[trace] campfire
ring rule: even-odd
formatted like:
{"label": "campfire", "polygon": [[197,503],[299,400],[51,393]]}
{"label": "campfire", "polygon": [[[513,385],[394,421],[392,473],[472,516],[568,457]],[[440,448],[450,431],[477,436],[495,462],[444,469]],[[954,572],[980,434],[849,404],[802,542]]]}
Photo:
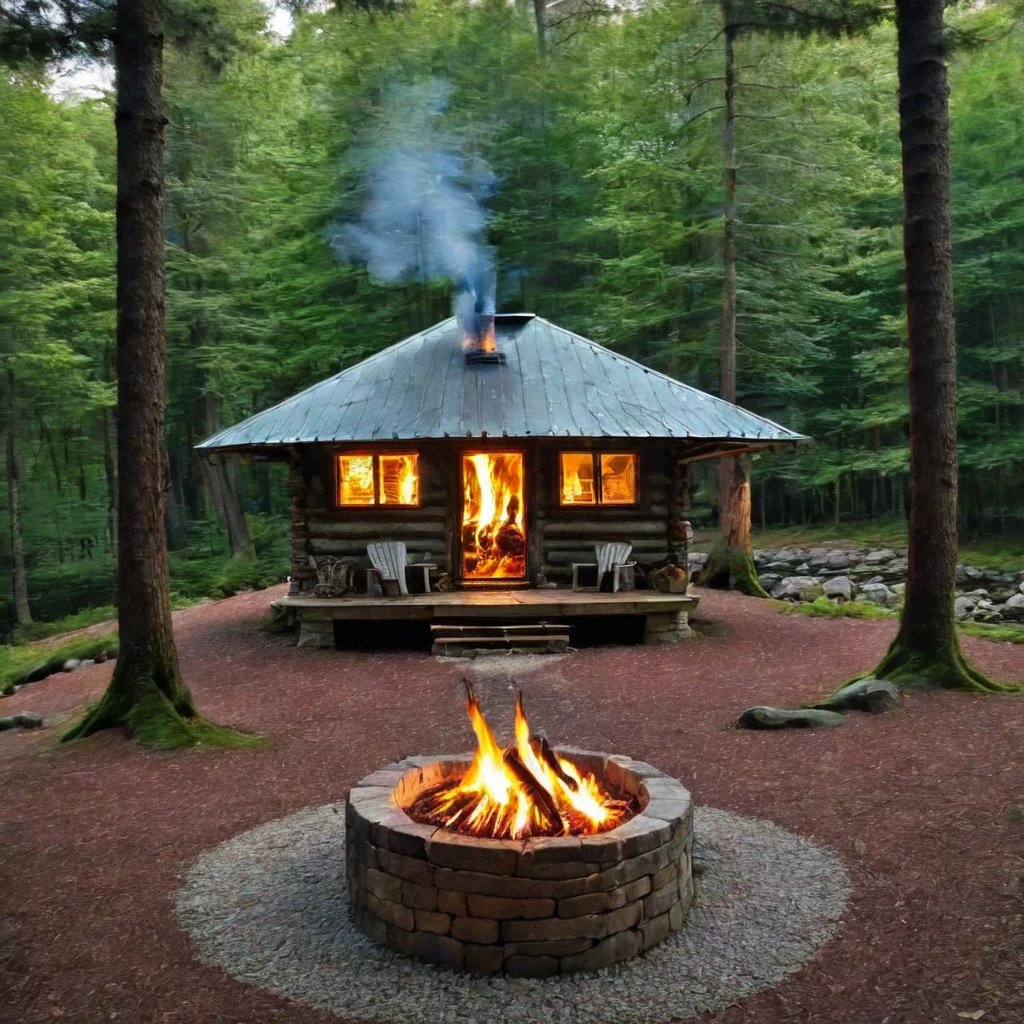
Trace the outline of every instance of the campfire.
{"label": "campfire", "polygon": [[461,778],[449,779],[419,794],[407,813],[415,820],[478,837],[515,839],[539,836],[590,835],[613,829],[637,812],[636,798],[613,793],[592,774],[580,770],[571,761],[558,757],[544,738],[532,734],[524,711],[520,691],[516,693],[514,746],[500,748],[484,717],[471,682],[464,680],[468,695],[467,709],[477,741],[477,751],[471,766]]}
{"label": "campfire", "polygon": [[520,579],[526,576],[526,539],[524,523],[524,458],[521,452],[463,454],[462,462],[464,494],[462,522],[462,576],[467,579]]}

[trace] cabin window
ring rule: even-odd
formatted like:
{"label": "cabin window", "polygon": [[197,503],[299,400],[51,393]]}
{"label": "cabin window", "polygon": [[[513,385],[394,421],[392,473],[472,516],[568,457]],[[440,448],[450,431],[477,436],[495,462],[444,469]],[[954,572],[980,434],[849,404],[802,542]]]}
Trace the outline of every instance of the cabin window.
{"label": "cabin window", "polygon": [[634,505],[637,500],[637,454],[628,452],[561,452],[560,456],[561,506],[587,505]]}
{"label": "cabin window", "polygon": [[418,454],[414,453],[390,453],[378,454],[353,453],[337,455],[338,479],[338,505],[343,506],[417,506],[419,502]]}

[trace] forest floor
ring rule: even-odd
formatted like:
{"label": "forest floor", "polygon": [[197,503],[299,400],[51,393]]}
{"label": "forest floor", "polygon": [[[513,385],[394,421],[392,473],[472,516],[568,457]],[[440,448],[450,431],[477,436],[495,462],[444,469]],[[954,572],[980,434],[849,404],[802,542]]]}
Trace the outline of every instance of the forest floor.
{"label": "forest floor", "polygon": [[[730,728],[740,709],[755,703],[791,704],[820,695],[879,660],[896,622],[779,615],[767,602],[708,592],[699,611],[714,628],[678,647],[606,647],[521,666],[531,719],[557,741],[633,754],[682,779],[699,803],[768,819],[839,851],[855,886],[837,937],[782,985],[704,1019],[717,1024],[920,1024],[969,1018],[1002,1024],[1024,1020],[1022,869],[1024,865],[1024,698],[945,694],[909,696],[900,711],[882,716],[853,715],[837,730],[756,734]],[[196,856],[237,833],[307,806],[340,801],[350,785],[377,766],[411,753],[464,748],[471,742],[459,682],[465,667],[424,654],[339,652],[293,647],[293,638],[264,629],[267,604],[280,589],[243,595],[174,614],[182,665],[202,712],[213,720],[271,734],[274,746],[264,751],[197,750],[156,755],[111,732],[65,748],[56,743],[61,728],[101,693],[112,667],[98,665],[31,685],[3,702],[4,713],[41,711],[48,728],[0,735],[0,850],[0,1022],[52,1022],[325,1022],[334,1018],[240,983],[196,961],[172,910],[172,896]],[[1024,681],[1024,647],[966,637],[963,645],[980,668],[997,678]],[[506,728],[510,709],[488,708],[489,715]]]}

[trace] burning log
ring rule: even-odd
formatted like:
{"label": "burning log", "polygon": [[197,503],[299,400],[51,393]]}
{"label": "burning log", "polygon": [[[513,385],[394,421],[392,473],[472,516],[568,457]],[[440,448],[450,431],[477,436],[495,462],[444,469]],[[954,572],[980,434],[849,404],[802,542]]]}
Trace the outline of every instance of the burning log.
{"label": "burning log", "polygon": [[503,761],[522,786],[538,812],[550,825],[550,832],[545,825],[545,834],[563,834],[564,826],[556,805],[552,797],[533,775],[520,758],[515,749],[509,748],[504,752]]}
{"label": "burning log", "polygon": [[531,739],[530,743],[539,759],[545,763],[556,777],[570,790],[575,793],[578,789],[578,785],[575,779],[568,775],[561,766],[557,758],[545,737],[534,735]]}

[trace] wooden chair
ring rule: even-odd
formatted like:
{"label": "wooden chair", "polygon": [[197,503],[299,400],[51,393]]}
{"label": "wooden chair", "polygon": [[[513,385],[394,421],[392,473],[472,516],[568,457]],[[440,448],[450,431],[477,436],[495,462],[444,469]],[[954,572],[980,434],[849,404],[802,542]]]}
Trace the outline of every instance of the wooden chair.
{"label": "wooden chair", "polygon": [[378,541],[367,544],[367,553],[373,569],[367,571],[378,573],[385,592],[390,596],[408,596],[405,570],[408,558],[405,542],[397,541]]}
{"label": "wooden chair", "polygon": [[[635,562],[627,562],[633,546],[625,542],[606,542],[595,545],[596,563],[572,563],[572,591],[600,590],[606,574],[611,573],[611,592],[635,589]],[[579,582],[579,571],[583,568],[594,568],[596,572],[596,587],[582,586]]]}
{"label": "wooden chair", "polygon": [[633,546],[625,542],[611,542],[595,545],[595,553],[597,560],[598,582],[600,588],[606,573],[611,573],[613,594],[621,589],[628,590],[635,589],[635,570],[636,562],[627,562]]}

